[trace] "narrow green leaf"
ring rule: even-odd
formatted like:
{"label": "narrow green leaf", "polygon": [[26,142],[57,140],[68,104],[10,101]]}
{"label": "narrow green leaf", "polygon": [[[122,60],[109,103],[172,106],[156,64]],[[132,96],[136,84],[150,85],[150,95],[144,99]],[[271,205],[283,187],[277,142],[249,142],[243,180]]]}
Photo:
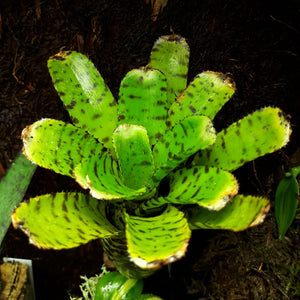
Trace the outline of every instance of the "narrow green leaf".
{"label": "narrow green leaf", "polygon": [[189,58],[189,48],[184,38],[180,36],[173,34],[174,35],[161,36],[155,43],[152,49],[150,58],[149,67],[155,69],[159,70],[165,75],[167,79],[167,83],[168,107],[174,102],[175,98],[179,96],[186,87],[187,85],[187,78]]}
{"label": "narrow green leaf", "polygon": [[170,185],[169,183],[170,190],[169,194],[164,198],[169,202],[177,204],[197,204],[211,210],[219,210],[223,208],[231,198],[237,194],[238,190],[238,184],[236,179],[231,173],[215,168],[200,166],[196,166],[188,169],[184,168],[170,174]]}
{"label": "narrow green leaf", "polygon": [[197,154],[194,160],[194,164],[199,165],[207,165],[221,168],[225,170],[232,171],[238,168],[247,162],[274,151],[286,145],[289,140],[289,138],[291,131],[289,122],[285,118],[281,110],[277,108],[266,107],[251,114],[231,125],[226,129],[217,134],[216,142],[211,146],[202,151]]}
{"label": "narrow green leaf", "polygon": [[159,142],[153,147],[153,155],[155,164],[157,169],[154,176],[154,180],[158,182],[172,170],[194,153],[201,149],[204,149],[214,143],[216,137],[214,128],[209,118],[202,116],[192,116],[185,119],[166,132]]}
{"label": "narrow green leaf", "polygon": [[150,294],[144,294],[140,296],[137,300],[162,300],[162,298],[160,298],[154,295]]}
{"label": "narrow green leaf", "polygon": [[105,202],[97,200],[87,195],[79,193],[58,193],[54,195],[49,194],[30,199],[29,203],[23,202],[15,211],[12,215],[12,222],[15,228],[19,228],[29,236],[31,243],[38,247],[43,248],[63,249],[75,247],[95,239],[107,237],[118,234],[118,230],[107,220],[105,213]]}
{"label": "narrow green leaf", "polygon": [[0,201],[1,205],[0,220],[0,245],[4,237],[11,222],[10,216],[14,209],[22,200],[27,189],[29,185],[36,168],[36,165],[32,164],[24,155],[21,151],[15,159],[7,172],[0,182]]}
{"label": "narrow green leaf", "polygon": [[259,224],[263,222],[264,218],[270,207],[269,201],[267,199],[260,197],[237,195],[220,211],[211,211],[201,207],[200,206],[186,209],[190,217],[188,218],[191,229],[223,229],[236,231],[240,231]]}
{"label": "narrow green leaf", "polygon": [[119,96],[120,95],[118,108],[120,124],[130,124],[141,125],[145,127],[148,133],[149,139],[151,144],[155,144],[158,139],[163,135],[166,129],[167,109],[167,84],[165,76],[157,70],[144,68],[140,69],[134,69],[127,73],[121,83]]}
{"label": "narrow green leaf", "polygon": [[275,196],[275,215],[278,227],[279,235],[283,241],[286,233],[293,221],[295,217],[297,209],[298,204],[299,188],[297,180],[292,174],[286,173],[284,178],[280,182],[277,188]]}
{"label": "narrow green leaf", "polygon": [[122,176],[125,185],[133,189],[138,189],[144,187],[148,187],[153,185],[151,180],[154,170],[154,166],[152,154],[146,129],[142,126],[127,124],[123,124],[118,126],[113,135],[114,148],[116,153]]}
{"label": "narrow green leaf", "polygon": [[141,295],[143,287],[143,279],[130,279],[124,276],[118,272],[109,272],[100,278],[96,287],[96,291],[94,300],[132,300],[136,299]]}
{"label": "narrow green leaf", "polygon": [[208,71],[197,75],[193,81],[189,84],[187,88],[182,94],[171,106],[169,110],[169,119],[171,123],[171,127],[186,117],[197,114],[206,116],[213,120],[216,114],[235,92],[235,83],[228,77],[221,73]]}
{"label": "narrow green leaf", "polygon": [[120,199],[133,200],[146,193],[147,189],[143,187],[139,189],[133,189],[128,187],[124,184],[117,165],[116,161],[110,156],[108,152],[102,153],[97,153],[92,157],[88,159],[84,160],[76,167],[75,172],[75,177],[77,182],[85,189],[89,188],[92,196],[98,199],[111,200]]}
{"label": "narrow green leaf", "polygon": [[53,170],[58,173],[74,177],[74,169],[79,162],[82,160],[93,156],[95,152],[101,151],[103,147],[97,140],[84,131],[70,124],[51,119],[43,119],[25,128],[22,133],[23,145],[24,145],[23,150],[25,155],[28,159],[42,167]]}
{"label": "narrow green leaf", "polygon": [[75,125],[87,131],[102,142],[105,146],[111,149],[112,145],[111,137],[113,132],[117,125],[117,108],[116,103],[109,89],[101,76],[91,61],[87,57],[80,53],[73,51],[63,51],[51,57],[48,61],[48,67],[55,87],[58,93],[66,107]]}
{"label": "narrow green leaf", "polygon": [[134,263],[141,268],[150,269],[157,269],[166,264],[171,263],[181,258],[185,254],[191,234],[187,220],[184,216],[185,215],[170,204],[161,215],[146,218],[134,216],[125,213],[126,227],[126,235],[129,255]]}

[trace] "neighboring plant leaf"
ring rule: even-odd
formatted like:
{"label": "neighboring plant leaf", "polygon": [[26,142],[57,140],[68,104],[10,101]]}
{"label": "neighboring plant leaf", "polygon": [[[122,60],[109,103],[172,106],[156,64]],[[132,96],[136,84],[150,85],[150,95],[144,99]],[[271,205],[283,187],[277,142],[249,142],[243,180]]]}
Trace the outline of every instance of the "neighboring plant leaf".
{"label": "neighboring plant leaf", "polygon": [[130,279],[124,276],[118,272],[109,272],[101,277],[96,287],[95,300],[132,300],[136,299],[141,295],[143,288],[143,279]]}
{"label": "neighboring plant leaf", "polygon": [[133,278],[135,279],[147,277],[153,274],[156,270],[147,269],[143,269],[137,266],[131,259],[128,254],[127,242],[126,239],[125,234],[121,233],[122,234],[108,238],[101,239],[102,244],[105,252],[108,256],[110,260],[114,263],[118,271],[123,275],[128,278]]}
{"label": "neighboring plant leaf", "polygon": [[200,166],[196,166],[188,169],[184,168],[170,174],[170,184],[169,182],[170,193],[164,198],[169,202],[177,204],[197,204],[212,210],[219,210],[223,208],[231,198],[237,194],[238,190],[238,184],[236,179],[231,173],[215,168]]}
{"label": "neighboring plant leaf", "polygon": [[189,48],[184,38],[180,36],[173,34],[175,35],[162,36],[156,41],[152,49],[150,58],[149,67],[155,69],[159,70],[165,75],[167,79],[167,83],[168,107],[174,102],[175,98],[179,96],[186,87],[187,83],[187,78],[189,58]]}
{"label": "neighboring plant leaf", "polygon": [[278,227],[279,235],[282,241],[283,241],[286,233],[293,221],[295,217],[298,205],[299,187],[296,177],[290,173],[286,173],[284,177],[280,182],[277,188],[275,196],[275,215]]}
{"label": "neighboring plant leaf", "polygon": [[29,203],[23,202],[15,211],[12,215],[12,222],[14,227],[23,230],[29,237],[31,243],[38,247],[43,248],[63,249],[75,247],[95,239],[107,237],[117,234],[119,232],[107,219],[105,213],[105,203],[95,199],[90,196],[79,193],[58,193],[54,195],[49,194],[30,199]]}
{"label": "neighboring plant leaf", "polygon": [[128,252],[133,262],[141,268],[150,269],[157,269],[162,266],[180,259],[185,254],[191,234],[187,220],[184,216],[184,214],[171,205],[168,205],[164,212],[158,216],[145,218],[130,215],[125,212],[126,228],[126,236],[128,248]]}
{"label": "neighboring plant leaf", "polygon": [[85,189],[89,188],[92,196],[98,199],[112,200],[117,199],[125,199],[130,200],[138,198],[141,195],[145,194],[147,190],[145,187],[136,190],[126,186],[123,182],[116,161],[112,158],[108,152],[103,152],[88,159],[84,160],[76,167],[75,172],[75,177],[77,182]]}
{"label": "neighboring plant leaf", "polygon": [[159,138],[163,135],[166,129],[167,109],[167,84],[165,76],[157,70],[153,70],[144,68],[142,69],[135,69],[128,72],[122,81],[120,86],[118,110],[119,114],[120,124],[132,124],[141,125],[145,127],[148,133],[149,139],[152,145],[156,143]]}
{"label": "neighboring plant leaf", "polygon": [[168,131],[165,134],[157,144],[153,147],[153,157],[157,170],[154,176],[154,180],[158,182],[163,178],[171,171],[190,156],[199,150],[204,149],[214,143],[216,137],[214,128],[210,119],[204,116],[192,116],[183,120]]}
{"label": "neighboring plant leaf", "polygon": [[266,107],[251,114],[218,133],[216,141],[213,145],[198,153],[195,158],[193,163],[197,165],[207,165],[221,168],[225,170],[232,171],[238,168],[247,162],[274,151],[286,145],[289,140],[289,138],[291,131],[289,122],[285,118],[281,110],[277,108]]}
{"label": "neighboring plant leaf", "polygon": [[263,222],[264,218],[270,207],[269,201],[267,199],[260,197],[237,195],[220,211],[211,211],[201,207],[194,207],[186,209],[190,217],[188,218],[191,229],[223,229],[236,231],[240,231],[259,224]]}
{"label": "neighboring plant leaf", "polygon": [[19,153],[11,165],[5,176],[1,179],[0,184],[0,201],[1,205],[0,222],[0,245],[4,237],[11,222],[11,218],[10,216],[14,209],[22,200],[37,166],[33,164],[26,158],[22,152]]}
{"label": "neighboring plant leaf", "polygon": [[117,108],[116,103],[109,89],[101,76],[91,61],[87,57],[80,53],[73,51],[63,51],[51,57],[48,61],[48,67],[55,87],[58,93],[65,105],[71,117],[74,124],[87,131],[102,142],[105,146],[111,149],[112,145],[111,137],[113,131],[117,125]]}
{"label": "neighboring plant leaf", "polygon": [[171,106],[169,110],[169,119],[171,122],[171,127],[186,117],[197,114],[206,116],[213,120],[216,114],[235,92],[235,83],[228,77],[221,73],[208,71],[200,74],[189,84],[187,88],[182,94]]}
{"label": "neighboring plant leaf", "polygon": [[153,186],[151,178],[152,178],[154,170],[154,166],[152,154],[146,129],[142,126],[127,124],[123,124],[118,126],[113,135],[114,148],[116,153],[122,176],[125,185],[136,190],[145,187],[149,187]]}
{"label": "neighboring plant leaf", "polygon": [[28,159],[42,167],[53,170],[58,173],[74,177],[74,169],[81,160],[85,158],[91,157],[97,152],[101,151],[103,148],[100,143],[86,132],[70,124],[51,119],[42,119],[25,128],[22,133],[23,145],[23,150],[25,155]]}

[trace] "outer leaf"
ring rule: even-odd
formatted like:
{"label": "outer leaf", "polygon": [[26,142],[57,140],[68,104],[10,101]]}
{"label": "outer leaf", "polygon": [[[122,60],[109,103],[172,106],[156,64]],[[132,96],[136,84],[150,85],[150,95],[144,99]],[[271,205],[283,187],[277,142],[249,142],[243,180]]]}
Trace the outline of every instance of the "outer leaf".
{"label": "outer leaf", "polygon": [[167,84],[165,76],[157,70],[143,68],[141,69],[135,69],[127,73],[125,77],[121,82],[119,103],[118,107],[120,123],[123,124],[132,124],[141,125],[145,127],[148,133],[150,142],[151,144],[155,144],[158,139],[163,135],[166,129],[167,109]]}
{"label": "outer leaf", "polygon": [[123,275],[128,278],[133,278],[135,279],[140,278],[147,277],[151,275],[156,271],[148,269],[143,269],[139,267],[135,264],[131,260],[128,254],[127,243],[126,239],[125,234],[119,234],[118,236],[114,236],[110,238],[106,238],[101,240],[102,242],[103,248],[105,252],[108,256],[114,263],[118,271]]}
{"label": "outer leaf", "polygon": [[206,229],[224,229],[236,231],[240,231],[259,224],[263,222],[266,214],[269,211],[270,205],[268,200],[264,198],[260,197],[237,195],[232,200],[232,202],[228,203],[225,208],[219,211],[210,211],[204,208],[200,207],[189,208],[187,211],[189,215],[189,222],[191,229],[197,229],[201,228]]}
{"label": "outer leaf", "polygon": [[12,215],[12,222],[15,228],[21,228],[29,237],[31,243],[38,247],[43,248],[63,249],[75,247],[95,239],[107,237],[118,234],[118,230],[107,220],[105,213],[105,203],[97,200],[87,195],[79,193],[58,193],[54,195],[45,195],[32,198],[29,203],[23,202],[15,211]]}
{"label": "outer leaf", "polygon": [[291,131],[289,122],[285,118],[281,110],[277,108],[266,107],[249,115],[237,122],[232,124],[226,129],[217,134],[216,142],[210,147],[201,152],[194,158],[194,163],[198,165],[206,165],[219,167],[225,170],[232,171],[243,165],[245,163],[272,152],[286,145],[289,139]]}
{"label": "outer leaf", "polygon": [[67,124],[61,121],[49,119],[43,119],[25,128],[22,133],[23,144],[24,144],[23,150],[25,155],[28,159],[42,167],[51,169],[58,173],[74,177],[74,169],[83,159],[91,157],[97,152],[101,151],[102,147],[100,143],[94,138],[84,131],[70,124]]}
{"label": "outer leaf", "polygon": [[153,155],[157,170],[154,176],[154,180],[159,181],[164,177],[172,170],[194,153],[211,145],[216,140],[215,132],[211,122],[206,116],[193,116],[185,119],[168,131],[166,133],[160,141],[154,146]]}
{"label": "outer leaf", "polygon": [[48,66],[54,85],[57,91],[69,112],[74,124],[86,130],[91,134],[102,142],[107,148],[112,148],[111,136],[113,131],[116,127],[117,121],[117,110],[116,103],[109,89],[106,85],[103,79],[91,61],[85,55],[72,51],[63,51],[49,58]]}
{"label": "outer leaf", "polygon": [[20,152],[10,167],[8,171],[5,176],[1,179],[0,184],[0,201],[1,205],[0,220],[0,245],[4,237],[11,222],[10,216],[15,207],[21,202],[37,166],[33,164]]}
{"label": "outer leaf", "polygon": [[178,210],[170,204],[162,214],[154,217],[143,218],[143,217],[132,216],[126,213],[125,215],[126,225],[126,235],[129,255],[131,256],[131,260],[139,267],[147,269],[157,269],[164,265],[175,261],[181,258],[185,254],[191,234],[187,220],[182,212]]}
{"label": "outer leaf", "polygon": [[174,101],[176,97],[180,95],[182,91],[186,88],[187,82],[187,78],[189,58],[189,48],[184,38],[180,36],[174,34],[167,36],[161,36],[155,43],[152,49],[151,54],[149,65],[150,68],[158,69],[166,76],[168,85],[167,86],[168,104],[169,108]]}
{"label": "outer leaf", "polygon": [[197,204],[212,210],[221,210],[233,196],[237,194],[238,190],[238,183],[234,176],[230,173],[219,169],[201,166],[197,166],[188,169],[184,168],[170,174],[170,191],[168,195],[165,199],[171,203],[180,204]]}
{"label": "outer leaf", "polygon": [[144,127],[130,124],[122,124],[114,131],[113,138],[114,146],[117,156],[123,179],[125,185],[133,189],[138,189],[147,186],[152,186],[152,180],[151,180],[154,170],[154,166],[152,154],[146,129]]}
{"label": "outer leaf", "polygon": [[297,180],[291,173],[287,173],[283,179],[280,182],[277,188],[275,198],[275,215],[278,226],[278,229],[280,237],[283,241],[286,232],[292,223],[295,217],[297,209],[298,204],[299,188]]}
{"label": "outer leaf", "polygon": [[221,73],[208,71],[200,74],[193,80],[182,94],[171,106],[169,112],[169,119],[172,126],[188,116],[199,114],[204,115],[212,119],[214,118],[216,114],[235,92],[235,83],[228,77]]}
{"label": "outer leaf", "polygon": [[119,173],[118,166],[115,160],[106,152],[95,155],[88,159],[84,160],[79,164],[75,170],[75,177],[77,182],[85,189],[89,188],[92,196],[98,199],[112,200],[117,199],[123,199],[130,200],[135,199],[144,194],[145,194],[147,189],[144,187],[136,190],[128,187],[124,184],[121,177]]}
{"label": "outer leaf", "polygon": [[124,276],[118,272],[109,272],[100,278],[96,287],[96,291],[94,300],[130,300],[137,299],[141,295],[143,287],[143,279],[130,279]]}

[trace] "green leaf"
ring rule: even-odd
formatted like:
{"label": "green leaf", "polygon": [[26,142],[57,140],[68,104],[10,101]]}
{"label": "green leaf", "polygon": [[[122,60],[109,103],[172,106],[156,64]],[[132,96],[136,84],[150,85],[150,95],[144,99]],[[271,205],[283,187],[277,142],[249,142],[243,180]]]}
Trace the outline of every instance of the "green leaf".
{"label": "green leaf", "polygon": [[117,108],[116,103],[109,89],[101,76],[91,61],[84,55],[74,51],[63,51],[51,57],[48,61],[48,67],[55,87],[58,93],[66,107],[75,125],[87,131],[102,142],[105,146],[111,149],[112,145],[111,137],[113,132],[117,125]]}
{"label": "green leaf", "polygon": [[15,211],[12,215],[12,222],[15,228],[19,228],[29,236],[31,243],[38,247],[43,248],[63,249],[75,247],[95,239],[107,237],[118,234],[118,230],[108,221],[105,212],[105,202],[97,200],[87,195],[79,193],[58,193],[54,195],[49,194],[30,199],[29,203],[23,202]]}
{"label": "green leaf", "polygon": [[153,147],[153,157],[157,169],[154,176],[154,180],[158,182],[176,167],[190,156],[199,150],[207,147],[214,143],[216,137],[212,122],[206,116],[192,116],[185,119],[166,132],[159,142]]}
{"label": "green leaf", "polygon": [[137,300],[162,300],[162,298],[160,298],[154,295],[150,294],[144,294],[140,296]]}
{"label": "green leaf", "polygon": [[142,187],[139,189],[133,189],[128,187],[124,184],[118,168],[117,162],[110,156],[108,152],[101,153],[97,153],[92,157],[88,159],[84,160],[76,167],[75,172],[75,177],[77,182],[85,189],[89,188],[92,196],[98,199],[111,200],[121,199],[132,200],[137,198],[140,196],[145,194],[147,190],[146,187]]}
{"label": "green leaf", "polygon": [[167,79],[167,83],[168,107],[174,102],[175,98],[179,96],[186,87],[187,85],[187,78],[189,58],[189,48],[184,38],[180,36],[173,34],[174,35],[161,36],[155,43],[152,49],[150,58],[149,67],[155,69],[159,70],[165,75]]}
{"label": "green leaf", "polygon": [[121,83],[119,96],[120,95],[118,108],[119,114],[120,124],[130,124],[141,125],[145,127],[148,133],[149,139],[151,144],[155,144],[158,139],[163,135],[166,129],[167,109],[167,84],[165,76],[157,70],[143,68],[141,69],[134,69],[127,73]]}
{"label": "green leaf", "polygon": [[220,169],[201,166],[196,166],[188,169],[184,168],[177,171],[169,175],[170,181],[169,186],[170,190],[168,195],[164,198],[171,203],[180,204],[197,204],[211,210],[219,210],[223,208],[231,198],[237,194],[238,190],[238,183],[234,176],[230,173]]}
{"label": "green leaf", "polygon": [[131,259],[128,254],[127,241],[124,233],[119,234],[119,235],[108,238],[101,239],[102,244],[105,252],[108,256],[110,260],[114,263],[118,271],[123,275],[128,278],[133,278],[135,279],[147,277],[153,274],[156,271],[149,269],[143,269],[137,266]]}
{"label": "green leaf", "polygon": [[263,222],[264,218],[270,207],[269,201],[267,199],[260,197],[237,195],[220,211],[211,211],[201,207],[195,207],[187,209],[189,223],[191,229],[223,229],[236,231],[240,231],[259,224]]}
{"label": "green leaf", "polygon": [[128,248],[128,252],[133,262],[141,268],[150,269],[157,269],[164,265],[175,261],[181,258],[185,254],[191,234],[187,220],[184,216],[184,214],[171,205],[169,205],[162,214],[154,217],[146,217],[148,218],[133,216],[125,213],[126,227],[126,236]]}
{"label": "green leaf", "polygon": [[197,165],[207,165],[221,168],[225,170],[232,171],[238,168],[247,162],[274,151],[286,145],[289,140],[289,138],[291,131],[289,122],[285,118],[281,110],[277,108],[266,107],[251,114],[218,133],[216,141],[213,145],[198,153],[194,159],[193,163]]}
{"label": "green leaf", "polygon": [[58,173],[74,177],[74,168],[84,159],[93,156],[97,152],[101,151],[103,147],[97,140],[84,131],[70,124],[51,119],[43,119],[25,128],[22,133],[23,144],[24,144],[23,150],[25,155],[28,159],[42,167],[53,170]]}
{"label": "green leaf", "polygon": [[298,204],[299,188],[297,180],[292,174],[286,173],[284,178],[280,182],[277,188],[275,196],[275,215],[278,227],[279,235],[283,241],[286,233],[293,221],[295,217],[297,209]]}
{"label": "green leaf", "polygon": [[132,300],[136,299],[141,295],[143,287],[143,279],[130,279],[124,276],[118,272],[109,272],[100,278],[96,287],[95,300]]}
{"label": "green leaf", "polygon": [[114,148],[116,153],[122,176],[125,185],[135,190],[144,187],[148,187],[153,185],[151,180],[154,170],[154,166],[152,154],[146,129],[142,126],[127,124],[123,124],[118,126],[113,135]]}
{"label": "green leaf", "polygon": [[189,84],[187,88],[182,94],[171,106],[169,110],[169,119],[171,123],[171,127],[186,117],[197,114],[206,116],[213,120],[216,114],[235,92],[235,83],[228,77],[221,73],[208,71],[197,75],[193,81]]}
{"label": "green leaf", "polygon": [[0,201],[1,205],[0,220],[0,245],[4,237],[11,222],[10,216],[16,206],[21,202],[26,191],[29,185],[36,168],[36,165],[32,164],[23,154],[22,152],[19,152],[6,174],[0,181]]}

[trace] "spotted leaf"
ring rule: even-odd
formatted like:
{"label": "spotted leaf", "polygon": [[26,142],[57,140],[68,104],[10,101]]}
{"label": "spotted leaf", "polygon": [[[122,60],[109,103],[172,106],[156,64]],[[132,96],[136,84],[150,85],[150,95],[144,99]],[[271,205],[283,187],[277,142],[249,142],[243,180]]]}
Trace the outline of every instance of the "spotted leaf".
{"label": "spotted leaf", "polygon": [[51,119],[42,119],[27,127],[22,131],[23,147],[23,152],[28,159],[42,167],[51,169],[58,173],[74,177],[74,169],[83,159],[92,157],[97,152],[101,151],[103,147],[97,140],[81,129],[77,128],[73,125],[64,123],[64,122]]}
{"label": "spotted leaf", "polygon": [[106,85],[103,79],[91,61],[84,55],[74,51],[63,51],[51,57],[48,61],[48,67],[55,87],[58,93],[66,107],[75,125],[87,131],[102,142],[107,148],[112,148],[111,136],[113,131],[116,127],[117,121],[117,108],[116,103],[109,89]]}
{"label": "spotted leaf", "polygon": [[238,184],[236,179],[231,173],[215,168],[200,166],[196,166],[191,168],[184,168],[170,174],[169,178],[170,178],[169,186],[170,190],[168,195],[165,198],[166,201],[177,204],[197,204],[208,209],[215,210],[221,210],[233,196],[237,194],[238,190]]}
{"label": "spotted leaf", "polygon": [[189,48],[184,38],[174,34],[167,36],[161,36],[155,43],[152,49],[150,58],[149,67],[159,70],[165,75],[167,79],[167,83],[168,107],[174,102],[175,98],[179,96],[186,87],[187,85],[187,78],[189,58]]}
{"label": "spotted leaf", "polygon": [[146,218],[134,216],[125,213],[126,227],[126,236],[128,248],[128,252],[133,262],[141,268],[148,269],[157,269],[164,265],[175,261],[181,258],[185,254],[191,234],[187,220],[184,216],[185,215],[170,204],[161,215]]}
{"label": "spotted leaf", "polygon": [[216,142],[211,146],[202,151],[195,157],[194,162],[196,164],[213,166],[221,168],[225,170],[232,171],[243,165],[245,163],[272,152],[286,145],[289,139],[291,131],[289,122],[285,118],[281,110],[277,108],[266,107],[249,115],[237,122],[232,124],[226,129],[217,134]]}
{"label": "spotted leaf", "polygon": [[266,199],[261,197],[237,195],[220,211],[211,211],[201,207],[200,206],[186,209],[189,216],[188,218],[191,229],[223,229],[236,231],[240,231],[259,224],[262,223],[270,207],[269,201]]}
{"label": "spotted leaf", "polygon": [[79,193],[58,193],[54,195],[49,194],[30,199],[29,203],[23,202],[15,211],[12,215],[12,222],[15,228],[19,228],[25,232],[29,237],[31,243],[38,247],[43,248],[63,249],[75,247],[95,239],[107,237],[118,234],[118,230],[107,220],[105,213],[105,203],[83,194]]}
{"label": "spotted leaf", "polygon": [[154,175],[154,180],[158,182],[172,170],[194,153],[201,149],[203,149],[214,143],[216,137],[214,128],[209,118],[202,116],[193,116],[185,119],[169,130],[153,148],[153,155],[156,167],[156,171]]}
{"label": "spotted leaf", "polygon": [[75,177],[77,182],[84,188],[89,189],[92,196],[98,199],[113,200],[118,199],[122,199],[131,200],[137,198],[142,195],[145,194],[147,189],[144,187],[136,190],[129,187],[124,184],[117,165],[116,161],[110,156],[108,152],[100,153],[88,159],[84,160],[76,167],[75,172]]}
{"label": "spotted leaf", "polygon": [[135,69],[127,73],[121,83],[119,96],[120,95],[118,108],[120,123],[141,125],[145,127],[149,136],[150,143],[153,144],[163,135],[166,129],[167,107],[167,84],[165,76],[157,70],[143,68],[141,69]]}
{"label": "spotted leaf", "polygon": [[172,126],[188,116],[199,114],[204,115],[212,119],[214,118],[216,114],[235,92],[235,84],[230,78],[221,73],[208,71],[200,74],[189,84],[187,88],[182,94],[171,106],[169,110],[169,119]]}
{"label": "spotted leaf", "polygon": [[113,135],[113,141],[119,164],[123,180],[125,185],[133,189],[139,189],[139,188],[152,186],[152,178],[154,170],[154,166],[152,154],[146,129],[142,126],[127,124],[123,124],[118,126]]}

